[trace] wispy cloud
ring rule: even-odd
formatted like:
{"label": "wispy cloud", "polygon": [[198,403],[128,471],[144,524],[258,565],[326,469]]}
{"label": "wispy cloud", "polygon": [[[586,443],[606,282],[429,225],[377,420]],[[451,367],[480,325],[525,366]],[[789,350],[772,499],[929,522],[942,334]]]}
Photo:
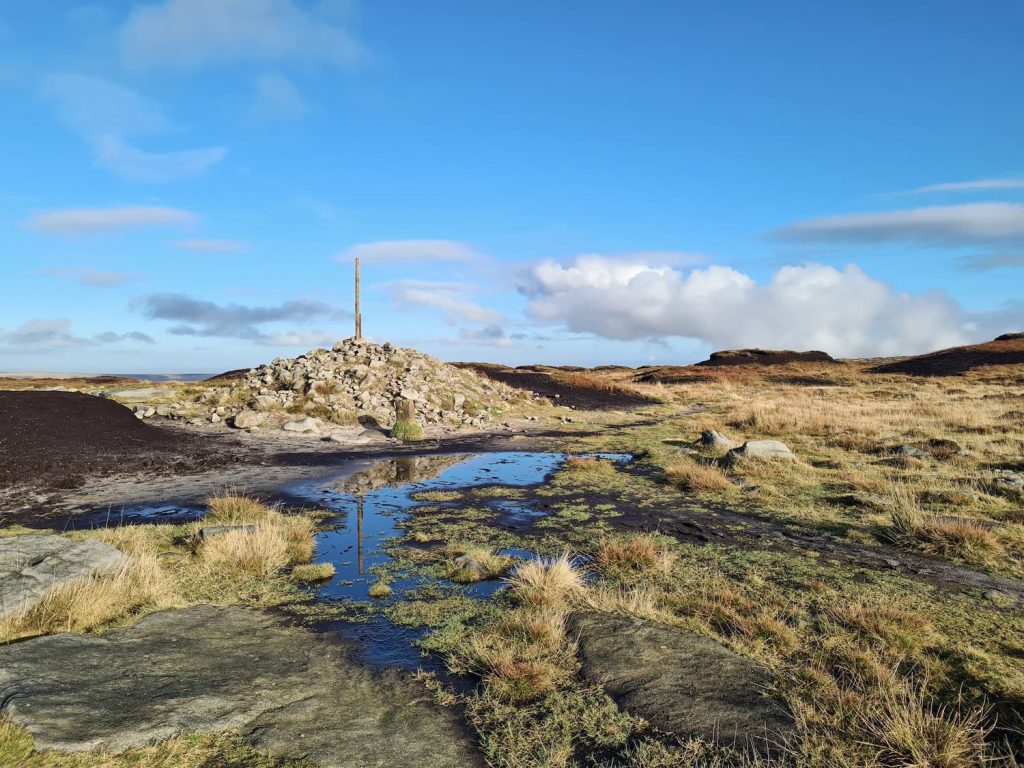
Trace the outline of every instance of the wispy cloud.
{"label": "wispy cloud", "polygon": [[801,221],[774,230],[771,235],[774,239],[795,243],[868,244],[892,242],[911,242],[940,247],[959,247],[1024,242],[1024,204],[1006,203],[976,203],[959,205],[939,206],[871,213],[828,216]]}
{"label": "wispy cloud", "polygon": [[227,153],[224,147],[212,147],[167,151],[146,150],[136,145],[137,138],[181,133],[183,129],[167,118],[159,104],[124,86],[100,78],[81,74],[66,73],[49,75],[42,80],[42,92],[45,99],[53,104],[61,120],[84,140],[92,150],[98,165],[129,180],[149,182],[159,182],[199,175],[222,160]]}
{"label": "wispy cloud", "polygon": [[160,4],[136,6],[120,31],[120,47],[123,60],[132,68],[194,70],[210,65],[238,61],[290,61],[322,64],[343,69],[351,69],[368,58],[365,49],[348,31],[289,0],[166,0]]}
{"label": "wispy cloud", "polygon": [[273,73],[261,75],[256,81],[256,98],[251,110],[253,117],[264,120],[292,120],[300,118],[308,112],[308,107],[302,93],[292,80],[280,74]]}
{"label": "wispy cloud", "polygon": [[122,206],[120,207],[84,209],[63,209],[35,212],[23,225],[28,229],[42,233],[67,236],[74,236],[113,232],[146,227],[186,226],[193,224],[198,218],[193,212],[177,208],[153,206]]}
{"label": "wispy cloud", "polygon": [[138,273],[119,271],[109,271],[59,267],[50,269],[41,270],[39,274],[75,281],[82,286],[101,287],[118,287],[142,276]]}
{"label": "wispy cloud", "polygon": [[247,251],[249,247],[246,243],[239,241],[223,239],[185,239],[171,242],[172,246],[179,249],[207,253],[238,253]]}
{"label": "wispy cloud", "polygon": [[79,336],[72,331],[70,318],[39,318],[28,321],[11,331],[0,330],[0,351],[13,351],[21,353],[41,352],[68,349],[91,347],[122,342],[155,343],[153,338],[141,332],[118,333],[109,331],[92,336]]}
{"label": "wispy cloud", "polygon": [[928,185],[897,193],[897,195],[917,195],[939,193],[982,192],[989,191],[1018,190],[1024,190],[1024,177],[1009,177],[1007,178],[995,178],[981,179],[957,182],[948,182]]}
{"label": "wispy cloud", "polygon": [[413,306],[441,311],[447,323],[455,324],[462,322],[489,324],[500,323],[504,320],[502,312],[483,306],[465,297],[475,289],[465,284],[427,281],[408,280],[388,283],[377,286],[390,292],[392,304],[398,308]]}
{"label": "wispy cloud", "polygon": [[438,239],[425,239],[421,240],[403,240],[381,241],[359,244],[349,247],[334,258],[338,261],[350,261],[356,257],[368,262],[384,263],[431,262],[470,262],[482,259],[483,255],[470,245],[461,241]]}
{"label": "wispy cloud", "polygon": [[1024,253],[999,253],[995,254],[978,254],[962,258],[959,262],[961,267],[970,271],[980,272],[1009,267],[1024,267]]}
{"label": "wispy cloud", "polygon": [[282,339],[315,338],[319,340],[334,336],[323,331],[312,332],[312,337],[291,330],[267,332],[263,325],[285,322],[305,323],[315,320],[338,320],[351,318],[351,314],[321,302],[306,300],[290,300],[274,306],[258,307],[235,304],[220,304],[180,294],[162,293],[145,296],[138,305],[143,315],[150,319],[176,321],[168,330],[172,335],[234,338],[250,340],[266,345],[280,345],[291,346],[291,342],[285,344]]}

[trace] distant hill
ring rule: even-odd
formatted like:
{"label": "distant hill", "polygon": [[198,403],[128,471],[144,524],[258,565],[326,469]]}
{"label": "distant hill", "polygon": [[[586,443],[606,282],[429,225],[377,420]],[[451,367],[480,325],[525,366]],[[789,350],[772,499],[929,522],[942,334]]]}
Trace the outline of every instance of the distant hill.
{"label": "distant hill", "polygon": [[707,366],[767,365],[778,365],[795,362],[820,362],[828,363],[836,361],[828,354],[821,351],[806,351],[800,352],[788,350],[767,350],[754,348],[750,349],[725,350],[712,353],[708,360],[697,363],[696,365]]}
{"label": "distant hill", "polygon": [[959,375],[979,367],[1001,365],[1024,364],[1024,333],[1006,333],[990,342],[951,348],[899,360],[874,367],[870,371],[876,373],[888,373],[918,376],[946,376]]}

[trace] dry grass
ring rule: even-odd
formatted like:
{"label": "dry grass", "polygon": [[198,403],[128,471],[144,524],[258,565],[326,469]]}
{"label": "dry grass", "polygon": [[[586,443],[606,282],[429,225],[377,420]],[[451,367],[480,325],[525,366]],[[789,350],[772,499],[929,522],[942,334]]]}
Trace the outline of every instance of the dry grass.
{"label": "dry grass", "polygon": [[916,494],[908,488],[898,486],[890,494],[890,524],[887,534],[894,543],[949,558],[984,564],[1003,549],[992,529],[981,522],[961,517],[937,517],[929,515],[922,510]]}
{"label": "dry grass", "polygon": [[[204,522],[187,525],[124,526],[75,534],[79,538],[97,538],[130,555],[133,561],[112,577],[83,579],[50,591],[35,607],[0,622],[0,642],[17,638],[63,631],[88,632],[131,622],[151,612],[203,602],[273,604],[287,598],[292,593],[284,569],[307,562],[314,552],[314,523],[304,515],[287,515],[249,498],[231,494],[209,499],[210,514]],[[207,523],[254,526],[200,540],[195,536],[198,528]]]}
{"label": "dry grass", "polygon": [[734,487],[726,473],[718,466],[714,464],[694,461],[687,461],[666,466],[665,475],[668,481],[684,490],[699,493],[730,490]]}
{"label": "dry grass", "polygon": [[607,538],[600,542],[594,556],[594,562],[597,568],[607,573],[627,574],[632,573],[663,575],[670,573],[677,556],[668,546],[664,539],[654,534],[634,534]]}
{"label": "dry grass", "polygon": [[369,586],[368,593],[369,597],[376,599],[385,599],[391,596],[392,592],[392,589],[386,580],[379,578]]}
{"label": "dry grass", "polygon": [[511,590],[523,604],[534,606],[562,606],[580,596],[584,589],[584,579],[582,574],[573,564],[569,552],[565,552],[557,557],[548,559],[537,558],[518,565],[508,579]]}
{"label": "dry grass", "polygon": [[471,583],[499,577],[505,573],[513,561],[511,557],[500,555],[488,548],[479,546],[454,546],[449,548],[455,558],[450,564],[448,570],[448,578],[457,583]]}
{"label": "dry grass", "polygon": [[893,768],[920,766],[924,768],[966,768],[986,764],[984,756],[989,750],[985,740],[992,727],[986,724],[986,714],[983,710],[963,711],[955,705],[937,705],[929,701],[923,692],[923,686],[903,686],[884,692],[860,713],[860,727],[878,765]]}
{"label": "dry grass", "polygon": [[315,564],[312,563],[308,564],[300,564],[293,567],[290,574],[293,581],[306,584],[312,584],[327,581],[334,577],[336,570],[334,565],[330,563],[323,563]]}

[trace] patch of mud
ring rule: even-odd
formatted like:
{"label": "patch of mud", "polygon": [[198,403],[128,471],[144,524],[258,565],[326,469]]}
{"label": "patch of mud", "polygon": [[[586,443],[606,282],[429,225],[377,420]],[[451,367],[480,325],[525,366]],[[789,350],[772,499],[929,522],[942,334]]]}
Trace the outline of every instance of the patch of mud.
{"label": "patch of mud", "polygon": [[140,421],[125,407],[111,400],[74,392],[40,391],[0,391],[0,484],[64,488],[81,487],[86,476],[100,476],[122,472],[127,464],[144,471],[184,473],[205,469],[228,460],[223,452],[201,445],[194,438],[179,432],[153,427]]}

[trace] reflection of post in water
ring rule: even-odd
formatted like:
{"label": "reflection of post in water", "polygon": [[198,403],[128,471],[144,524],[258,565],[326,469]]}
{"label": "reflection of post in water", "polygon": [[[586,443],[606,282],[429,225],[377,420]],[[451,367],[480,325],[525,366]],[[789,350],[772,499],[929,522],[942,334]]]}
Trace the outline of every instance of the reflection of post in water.
{"label": "reflection of post in water", "polygon": [[364,507],[364,497],[361,495],[357,497],[357,566],[358,572],[361,576],[363,572],[363,546],[362,527]]}
{"label": "reflection of post in water", "polygon": [[413,482],[417,479],[416,474],[417,463],[416,457],[410,456],[400,457],[395,459],[396,476],[396,480],[401,483]]}

